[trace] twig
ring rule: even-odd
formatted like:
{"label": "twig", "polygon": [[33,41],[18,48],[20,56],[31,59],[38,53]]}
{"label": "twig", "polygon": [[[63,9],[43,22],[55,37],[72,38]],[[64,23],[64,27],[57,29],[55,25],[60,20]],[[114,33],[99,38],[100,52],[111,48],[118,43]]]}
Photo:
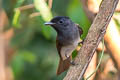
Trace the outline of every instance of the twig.
{"label": "twig", "polygon": [[[67,74],[64,79],[65,80],[79,80],[77,79],[81,80],[83,75],[86,70],[87,67],[97,47],[101,40],[104,36],[106,29],[109,23],[114,12],[116,7],[119,0],[103,0],[101,4],[100,9],[93,22],[88,32],[88,34],[83,44],[83,45],[78,53],[77,57],[76,57],[74,62],[75,62],[76,65],[75,66],[71,66],[67,73]],[[81,73],[82,71],[83,73]]]}
{"label": "twig", "polygon": [[31,14],[28,16],[31,18],[38,16],[40,16],[40,12],[36,12]]}
{"label": "twig", "polygon": [[21,11],[29,9],[34,8],[34,5],[33,4],[29,4],[29,5],[22,6],[14,9],[17,10],[17,9]]}
{"label": "twig", "polygon": [[52,4],[53,0],[49,0],[48,4],[50,9],[52,8]]}

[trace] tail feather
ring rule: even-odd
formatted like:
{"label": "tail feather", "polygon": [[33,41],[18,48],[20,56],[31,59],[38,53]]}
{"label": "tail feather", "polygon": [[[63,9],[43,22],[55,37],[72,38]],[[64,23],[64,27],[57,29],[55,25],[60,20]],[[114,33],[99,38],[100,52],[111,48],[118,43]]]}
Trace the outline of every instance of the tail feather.
{"label": "tail feather", "polygon": [[60,59],[59,64],[57,71],[57,73],[55,74],[59,75],[63,72],[68,69],[71,64],[70,65],[71,57],[69,57],[69,58],[63,61],[64,60]]}

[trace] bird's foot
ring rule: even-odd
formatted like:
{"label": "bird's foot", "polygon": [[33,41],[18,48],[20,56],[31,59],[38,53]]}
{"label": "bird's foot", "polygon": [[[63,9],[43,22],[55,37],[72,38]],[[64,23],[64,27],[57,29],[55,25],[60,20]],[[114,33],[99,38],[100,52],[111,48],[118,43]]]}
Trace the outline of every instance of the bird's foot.
{"label": "bird's foot", "polygon": [[[72,60],[71,59],[70,64],[74,66],[75,64],[74,60]],[[66,54],[65,53],[66,58],[67,58],[71,57],[69,56]]]}
{"label": "bird's foot", "polygon": [[66,53],[65,56],[66,58],[70,58],[69,57]]}
{"label": "bird's foot", "polygon": [[74,66],[75,64],[76,63],[72,60],[71,59],[70,64]]}
{"label": "bird's foot", "polygon": [[84,38],[82,41],[77,44],[79,45],[83,44],[84,40]]}

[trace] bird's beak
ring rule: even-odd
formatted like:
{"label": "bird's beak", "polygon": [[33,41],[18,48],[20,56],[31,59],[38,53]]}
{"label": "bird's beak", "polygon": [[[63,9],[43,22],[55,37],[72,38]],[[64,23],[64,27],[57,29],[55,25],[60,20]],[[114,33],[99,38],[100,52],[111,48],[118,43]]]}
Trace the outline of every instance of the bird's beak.
{"label": "bird's beak", "polygon": [[47,22],[43,24],[47,25],[55,25],[55,23],[51,22]]}

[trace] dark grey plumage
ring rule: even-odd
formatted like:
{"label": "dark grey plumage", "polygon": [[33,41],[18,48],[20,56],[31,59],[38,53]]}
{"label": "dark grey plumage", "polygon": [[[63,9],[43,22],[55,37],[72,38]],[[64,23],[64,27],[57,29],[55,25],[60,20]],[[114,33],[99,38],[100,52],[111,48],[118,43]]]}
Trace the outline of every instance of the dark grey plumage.
{"label": "dark grey plumage", "polygon": [[47,25],[51,25],[56,31],[57,32],[56,45],[60,58],[59,66],[58,69],[57,74],[59,74],[64,71],[68,68],[69,68],[71,59],[71,57],[70,57],[72,53],[76,48],[77,47],[79,42],[80,42],[80,37],[82,33],[83,33],[82,28],[81,28],[73,22],[70,20],[70,18],[62,16],[56,16],[58,17],[54,17],[50,22],[44,23]]}

